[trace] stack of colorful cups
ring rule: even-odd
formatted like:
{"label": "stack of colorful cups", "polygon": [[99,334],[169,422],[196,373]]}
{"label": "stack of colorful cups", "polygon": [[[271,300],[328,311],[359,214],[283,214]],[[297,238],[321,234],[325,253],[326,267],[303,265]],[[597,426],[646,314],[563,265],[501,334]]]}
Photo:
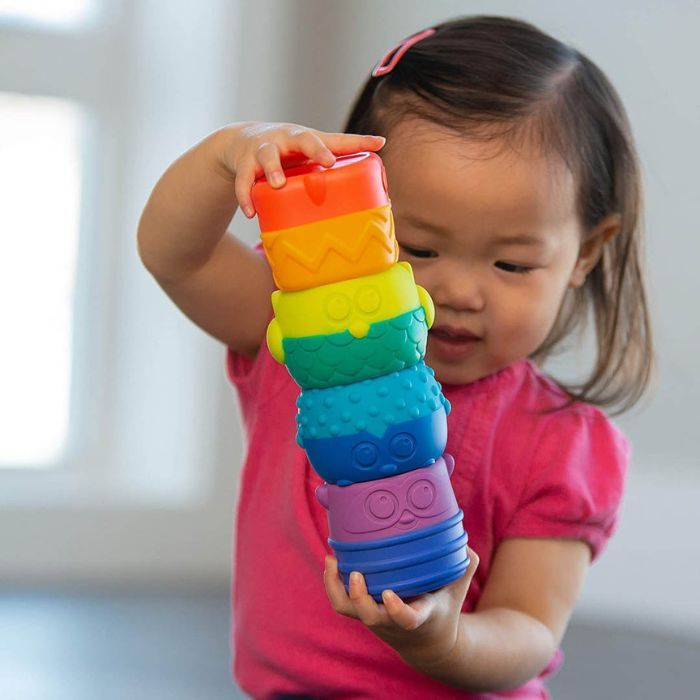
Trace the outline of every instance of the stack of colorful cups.
{"label": "stack of colorful cups", "polygon": [[446,453],[448,404],[431,368],[424,363],[427,335],[434,318],[434,306],[426,290],[415,284],[410,264],[398,261],[398,251],[383,165],[378,155],[365,152],[337,158],[331,169],[310,162],[284,171],[288,182],[280,189],[271,188],[264,178],[255,183],[252,194],[260,225],[263,247],[279,290],[271,295],[275,317],[268,326],[267,343],[272,355],[285,366],[302,390],[297,401],[297,443],[305,449],[311,466],[325,481],[315,495],[328,512],[329,540],[347,590],[351,570],[364,574],[369,594],[379,602],[386,587],[407,598],[439,588],[463,575],[469,564],[462,516],[449,480],[455,461]]}

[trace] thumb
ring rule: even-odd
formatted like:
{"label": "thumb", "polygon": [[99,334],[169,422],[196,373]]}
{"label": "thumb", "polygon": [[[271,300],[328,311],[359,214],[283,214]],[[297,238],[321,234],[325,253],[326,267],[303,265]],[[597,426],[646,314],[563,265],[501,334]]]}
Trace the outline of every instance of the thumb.
{"label": "thumb", "polygon": [[446,586],[457,597],[463,602],[479,563],[479,558],[477,554],[467,546],[467,551],[470,559],[470,563],[465,572],[462,576]]}
{"label": "thumb", "polygon": [[431,616],[436,605],[436,596],[432,593],[428,593],[421,596],[418,601],[416,601],[412,607],[414,608],[415,614],[413,622],[414,624],[414,629],[419,627],[425,623]]}
{"label": "thumb", "polygon": [[478,567],[479,563],[479,557],[477,553],[473,550],[467,546],[467,552],[470,558],[470,563],[465,574],[465,576],[470,583]]}

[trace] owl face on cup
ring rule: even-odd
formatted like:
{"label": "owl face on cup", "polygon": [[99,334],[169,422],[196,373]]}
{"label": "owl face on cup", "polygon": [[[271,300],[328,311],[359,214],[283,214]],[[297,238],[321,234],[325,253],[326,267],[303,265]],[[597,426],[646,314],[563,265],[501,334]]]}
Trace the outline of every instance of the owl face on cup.
{"label": "owl face on cup", "polygon": [[394,476],[346,486],[326,484],[319,486],[316,492],[317,499],[328,510],[331,535],[335,540],[353,541],[377,539],[417,530],[442,522],[459,510],[450,482],[450,476],[454,467],[454,461],[450,454],[445,454],[432,465]]}

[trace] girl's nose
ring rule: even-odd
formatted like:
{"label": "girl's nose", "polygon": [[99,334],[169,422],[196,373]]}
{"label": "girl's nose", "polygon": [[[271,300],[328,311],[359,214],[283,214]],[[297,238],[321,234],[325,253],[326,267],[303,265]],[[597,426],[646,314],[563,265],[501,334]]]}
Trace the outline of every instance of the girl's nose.
{"label": "girl's nose", "polygon": [[475,312],[482,311],[485,306],[485,297],[483,285],[478,275],[473,272],[469,268],[462,265],[455,269],[448,267],[444,267],[431,286],[431,295],[436,306],[447,307],[460,311],[470,311]]}

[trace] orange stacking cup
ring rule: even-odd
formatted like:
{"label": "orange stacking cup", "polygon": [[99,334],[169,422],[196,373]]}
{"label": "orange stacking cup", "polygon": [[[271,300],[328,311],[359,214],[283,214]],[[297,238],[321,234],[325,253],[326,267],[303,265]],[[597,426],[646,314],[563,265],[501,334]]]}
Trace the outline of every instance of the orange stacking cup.
{"label": "orange stacking cup", "polygon": [[333,167],[327,168],[311,162],[286,170],[286,184],[280,189],[271,188],[264,177],[255,183],[251,193],[260,223],[262,243],[277,286],[283,291],[295,291],[382,272],[398,260],[398,250],[383,164],[375,153],[362,152],[346,156],[338,156]]}

